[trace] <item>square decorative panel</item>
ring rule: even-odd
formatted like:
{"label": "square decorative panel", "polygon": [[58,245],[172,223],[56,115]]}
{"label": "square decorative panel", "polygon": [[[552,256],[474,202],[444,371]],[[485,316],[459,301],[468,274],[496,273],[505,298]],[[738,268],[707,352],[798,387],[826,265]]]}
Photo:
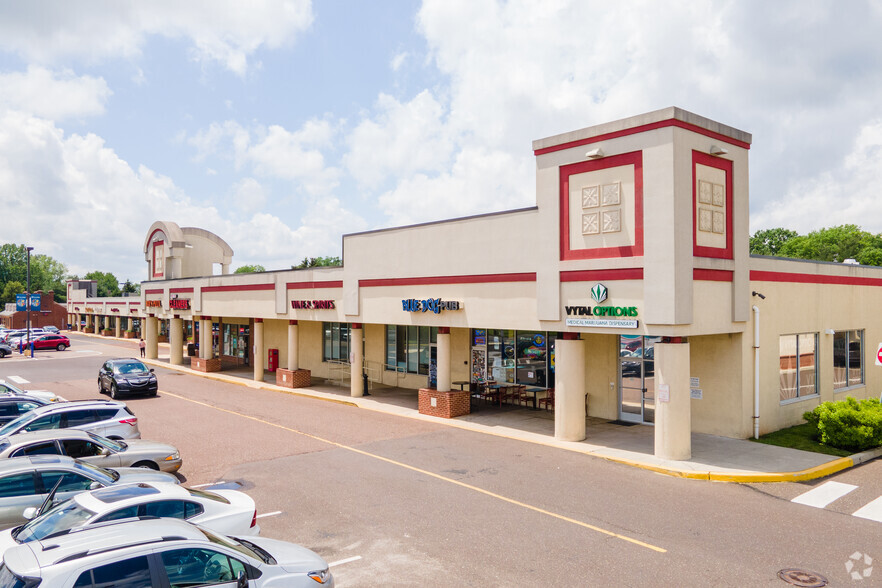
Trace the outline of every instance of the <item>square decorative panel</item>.
{"label": "square decorative panel", "polygon": [[719,184],[713,184],[713,206],[723,207],[725,203],[724,195],[725,193],[723,185]]}
{"label": "square decorative panel", "polygon": [[723,234],[725,231],[725,216],[723,212],[717,211],[713,211],[713,233]]}
{"label": "square decorative panel", "polygon": [[703,208],[699,208],[698,213],[699,226],[698,227],[700,231],[708,232],[712,232],[713,227],[712,212],[710,209]]}
{"label": "square decorative panel", "polygon": [[599,186],[582,187],[582,208],[594,208],[599,206]]}
{"label": "square decorative panel", "polygon": [[599,226],[599,213],[595,212],[582,215],[582,231],[583,235],[596,234],[600,233]]}
{"label": "square decorative panel", "polygon": [[618,208],[614,210],[606,210],[602,211],[602,229],[604,233],[617,232],[621,231],[621,212]]}
{"label": "square decorative panel", "polygon": [[612,184],[606,184],[602,186],[602,203],[604,206],[611,205],[616,205],[620,204],[620,183],[617,182]]}
{"label": "square decorative panel", "polygon": [[711,183],[703,180],[699,180],[699,193],[698,197],[700,203],[705,204],[711,204],[713,195],[713,188]]}

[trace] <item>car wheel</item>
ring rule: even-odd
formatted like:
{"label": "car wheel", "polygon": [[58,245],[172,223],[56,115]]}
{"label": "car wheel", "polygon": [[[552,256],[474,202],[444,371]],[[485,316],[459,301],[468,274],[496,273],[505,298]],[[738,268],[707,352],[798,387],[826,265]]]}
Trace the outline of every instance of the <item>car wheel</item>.
{"label": "car wheel", "polygon": [[105,392],[101,379],[99,377],[98,382],[98,388],[99,394],[104,394]]}
{"label": "car wheel", "polygon": [[151,461],[141,461],[141,462],[134,463],[132,467],[135,467],[149,469],[157,471],[159,470],[159,466],[155,463]]}
{"label": "car wheel", "polygon": [[2,358],[6,356],[6,351],[1,349],[0,349],[0,358]]}
{"label": "car wheel", "polygon": [[66,345],[62,343],[60,344],[58,344],[56,348],[59,351],[64,351],[66,347]]}
{"label": "car wheel", "polygon": [[112,383],[111,385],[110,392],[110,396],[113,400],[117,399],[119,395],[118,390],[116,383]]}

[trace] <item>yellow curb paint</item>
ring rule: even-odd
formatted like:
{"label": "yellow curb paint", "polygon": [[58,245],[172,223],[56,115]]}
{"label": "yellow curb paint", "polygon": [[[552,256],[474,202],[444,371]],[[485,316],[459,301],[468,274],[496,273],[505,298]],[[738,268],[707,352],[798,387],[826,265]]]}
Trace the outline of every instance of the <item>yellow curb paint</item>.
{"label": "yellow curb paint", "polygon": [[168,392],[161,392],[165,395],[254,421],[290,432],[349,451],[422,474],[433,478],[471,490],[510,504],[560,520],[661,553],[667,553],[666,549],[568,517],[515,500],[463,482],[432,472],[340,443],[249,415],[223,408]]}
{"label": "yellow curb paint", "polygon": [[734,474],[711,472],[710,479],[716,481],[743,483],[778,482],[801,482],[825,477],[854,466],[854,461],[849,457],[843,457],[821,465],[801,471],[793,472]]}

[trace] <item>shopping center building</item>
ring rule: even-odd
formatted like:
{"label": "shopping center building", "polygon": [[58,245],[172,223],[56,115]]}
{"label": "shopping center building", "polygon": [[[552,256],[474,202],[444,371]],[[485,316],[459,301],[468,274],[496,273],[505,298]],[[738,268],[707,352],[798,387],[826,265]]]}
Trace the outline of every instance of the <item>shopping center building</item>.
{"label": "shopping center building", "polygon": [[170,363],[211,371],[249,366],[258,381],[273,369],[280,385],[299,386],[316,378],[345,382],[354,397],[363,394],[364,384],[412,389],[423,413],[454,417],[468,411],[470,394],[490,382],[530,391],[545,409],[553,409],[557,438],[577,441],[586,438],[586,416],[655,425],[656,455],[678,459],[689,458],[691,431],[743,438],[799,423],[803,413],[823,401],[876,396],[882,387],[882,371],[875,365],[882,324],[875,311],[882,301],[882,268],[749,256],[749,134],[677,108],[670,108],[535,141],[536,205],[528,208],[343,236],[342,266],[229,275],[233,251],[218,235],[168,222],[155,222],[146,235],[144,250],[149,279],[141,284],[140,300],[87,298],[83,290],[69,289],[70,323],[95,330],[96,322],[117,335],[139,323],[149,357],[156,358],[160,339],[170,341]]}

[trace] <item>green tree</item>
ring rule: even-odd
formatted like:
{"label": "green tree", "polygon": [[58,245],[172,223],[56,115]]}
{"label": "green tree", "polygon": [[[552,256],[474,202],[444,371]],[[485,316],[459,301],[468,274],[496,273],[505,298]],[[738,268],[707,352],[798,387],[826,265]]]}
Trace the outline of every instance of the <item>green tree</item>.
{"label": "green tree", "polygon": [[267,270],[261,265],[243,265],[236,269],[233,273],[255,273],[264,272]]}
{"label": "green tree", "polygon": [[864,231],[855,225],[846,224],[814,231],[805,236],[801,236],[790,239],[784,243],[779,252],[781,256],[835,262],[840,263],[849,258],[858,259],[863,248],[875,246],[878,237]]}
{"label": "green tree", "polygon": [[329,256],[327,257],[305,257],[298,265],[292,266],[292,269],[304,269],[312,267],[321,267],[342,266],[342,261],[340,257]]}
{"label": "green tree", "polygon": [[750,239],[750,253],[756,255],[761,255],[774,256],[778,255],[783,245],[789,240],[799,235],[796,231],[780,228],[775,228],[757,231]]}
{"label": "green tree", "polygon": [[140,294],[140,284],[133,284],[131,281],[127,279],[124,284],[122,288],[122,294]]}
{"label": "green tree", "polygon": [[0,307],[5,304],[15,302],[16,300],[16,294],[23,293],[27,290],[21,282],[15,281],[10,281],[5,283],[5,284],[0,292]]}
{"label": "green tree", "polygon": [[94,271],[86,274],[83,279],[88,280],[95,280],[97,283],[97,293],[98,297],[111,297],[120,295],[119,280],[110,272],[106,273],[98,271]]}
{"label": "green tree", "polygon": [[[30,288],[32,292],[40,290],[45,292],[54,291],[56,301],[62,301],[66,300],[65,276],[67,272],[66,266],[48,255],[32,253],[30,257]],[[7,283],[14,281],[25,285],[27,289],[28,261],[28,253],[25,245],[5,244],[0,246],[0,292]]]}

